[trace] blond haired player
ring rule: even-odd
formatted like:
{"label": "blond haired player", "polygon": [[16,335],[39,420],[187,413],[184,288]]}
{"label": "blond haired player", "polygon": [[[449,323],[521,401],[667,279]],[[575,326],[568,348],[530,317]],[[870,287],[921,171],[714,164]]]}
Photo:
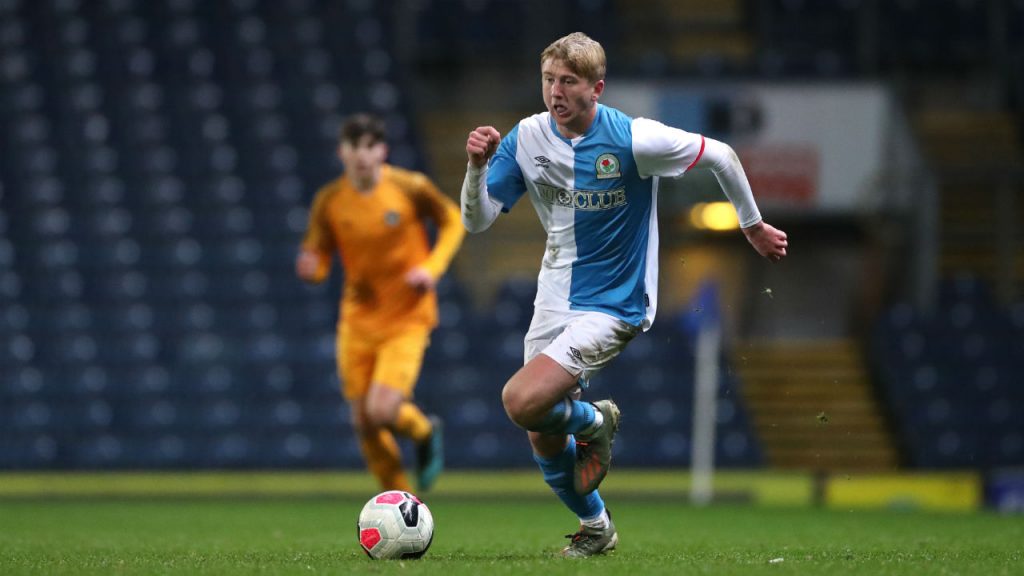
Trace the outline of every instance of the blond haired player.
{"label": "blond haired player", "polygon": [[786,256],[787,235],[763,222],[736,154],[726,144],[646,119],[635,119],[597,102],[605,87],[606,58],[602,45],[581,33],[574,33],[553,42],[541,53],[541,83],[545,112],[524,119],[503,138],[492,126],[474,128],[467,140],[468,169],[462,192],[462,218],[469,231],[482,231],[526,193],[529,197],[547,234],[532,322],[525,338],[525,365],[507,381],[501,397],[509,418],[528,432],[535,458],[549,486],[580,520],[580,527],[562,553],[569,557],[589,557],[615,548],[619,537],[597,489],[610,467],[612,442],[619,423],[619,409],[610,399],[589,403],[578,400],[582,387],[654,320],[657,303],[657,194],[659,177],[678,177],[695,167],[711,168],[738,213],[744,234],[757,252],[774,263]]}
{"label": "blond haired player", "polygon": [[[431,330],[437,323],[436,281],[446,270],[464,235],[457,205],[442,194],[425,175],[386,164],[386,130],[382,119],[361,113],[348,119],[342,128],[338,153],[346,169],[343,175],[321,188],[313,201],[308,227],[295,267],[299,278],[315,284],[327,278],[334,253],[338,254],[345,273],[337,342],[337,359],[344,397],[350,404],[353,423],[368,467],[384,489],[411,491],[394,434],[408,438],[417,444],[417,483],[420,490],[430,489],[444,465],[441,420],[426,416],[411,399]],[[437,225],[437,239],[432,249],[428,241],[427,220]]]}

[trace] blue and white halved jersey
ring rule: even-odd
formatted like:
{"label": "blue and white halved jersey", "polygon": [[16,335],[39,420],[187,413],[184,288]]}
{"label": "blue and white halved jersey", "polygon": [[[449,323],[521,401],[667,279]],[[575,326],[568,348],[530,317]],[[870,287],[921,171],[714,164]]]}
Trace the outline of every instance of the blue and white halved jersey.
{"label": "blue and white halved jersey", "polygon": [[578,310],[603,312],[646,330],[654,320],[657,303],[658,262],[657,193],[659,177],[679,177],[697,162],[704,151],[704,138],[648,119],[634,119],[615,109],[598,104],[596,117],[586,134],[571,140],[562,137],[548,111],[525,119],[504,137],[490,162],[487,174],[487,190],[491,197],[501,202],[505,212],[527,191],[548,237],[540,273],[535,308],[545,310]]}

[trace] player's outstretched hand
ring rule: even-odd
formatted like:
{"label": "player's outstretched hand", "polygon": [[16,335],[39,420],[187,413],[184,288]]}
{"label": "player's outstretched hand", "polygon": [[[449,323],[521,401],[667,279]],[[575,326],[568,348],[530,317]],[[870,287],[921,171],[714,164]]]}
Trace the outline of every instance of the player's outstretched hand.
{"label": "player's outstretched hand", "polygon": [[501,139],[500,133],[493,126],[484,126],[477,128],[470,132],[467,140],[466,149],[470,164],[478,168],[484,167],[495,152]]}
{"label": "player's outstretched hand", "polygon": [[781,261],[787,254],[788,241],[786,233],[762,221],[753,226],[743,229],[744,234],[750,243],[759,254],[774,263]]}
{"label": "player's outstretched hand", "polygon": [[303,249],[300,252],[296,260],[296,272],[299,278],[308,282],[315,282],[320,264],[319,256],[314,251]]}
{"label": "player's outstretched hand", "polygon": [[434,288],[436,284],[436,280],[429,271],[421,267],[417,267],[410,270],[405,276],[405,282],[412,287],[422,292],[426,292]]}

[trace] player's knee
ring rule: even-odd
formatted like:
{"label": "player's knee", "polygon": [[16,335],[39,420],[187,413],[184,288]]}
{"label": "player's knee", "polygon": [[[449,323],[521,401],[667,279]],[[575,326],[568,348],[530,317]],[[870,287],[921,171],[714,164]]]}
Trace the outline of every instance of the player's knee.
{"label": "player's knee", "polygon": [[373,402],[369,401],[362,401],[357,405],[353,405],[351,413],[351,423],[354,431],[361,437],[367,436],[376,433],[378,429],[386,425],[381,423],[380,409],[375,407]]}
{"label": "player's knee", "polygon": [[370,428],[379,428],[384,427],[390,424],[389,419],[381,409],[367,410],[366,426]]}
{"label": "player's knee", "polygon": [[518,413],[518,400],[517,395],[508,382],[502,389],[502,403],[508,417],[514,422],[516,422],[516,417]]}
{"label": "player's knee", "polygon": [[396,411],[394,407],[386,403],[378,402],[371,402],[366,406],[365,417],[365,424],[372,428],[388,427],[392,424],[396,415]]}
{"label": "player's knee", "polygon": [[503,387],[502,396],[502,401],[507,415],[514,423],[523,428],[529,429],[530,425],[534,424],[536,419],[535,408],[529,395],[523,387],[514,385],[512,380]]}

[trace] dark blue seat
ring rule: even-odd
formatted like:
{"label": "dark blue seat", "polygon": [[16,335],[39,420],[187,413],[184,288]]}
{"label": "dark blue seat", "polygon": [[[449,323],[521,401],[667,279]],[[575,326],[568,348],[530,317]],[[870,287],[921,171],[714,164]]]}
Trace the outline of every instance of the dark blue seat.
{"label": "dark blue seat", "polygon": [[203,441],[197,460],[200,466],[205,467],[249,468],[257,466],[261,460],[262,447],[257,436],[244,434],[240,431],[222,431],[224,432],[206,434],[202,435]]}
{"label": "dark blue seat", "polygon": [[57,469],[66,467],[70,464],[69,457],[72,453],[54,434],[42,433],[32,433],[22,434],[10,432],[0,433],[0,467],[6,470],[24,470]]}
{"label": "dark blue seat", "polygon": [[[354,111],[377,110],[386,116],[393,139],[391,161],[417,169],[425,168],[406,87],[388,41],[395,33],[386,3],[300,1],[211,3],[171,0],[166,2],[28,3],[4,16],[4,89],[0,91],[3,154],[0,158],[0,297],[16,306],[0,305],[1,430],[17,425],[22,432],[0,435],[0,467],[134,468],[296,466],[362,466],[338,384],[334,354],[340,274],[313,288],[294,278],[294,262],[315,188],[341,173],[335,151],[341,119]],[[438,287],[442,321],[424,366],[419,397],[428,410],[451,413],[454,429],[474,439],[465,450],[453,447],[453,461],[468,466],[532,465],[523,433],[502,416],[500,387],[522,364],[522,336],[530,317],[535,280],[504,289],[510,308],[485,321],[478,318],[467,290],[449,274]],[[521,6],[490,2],[473,20],[487,23],[487,31],[457,20],[458,43],[478,40],[499,51],[520,37],[514,20]],[[573,1],[558,12],[572,11],[581,23],[607,31],[612,1]],[[654,367],[675,358],[655,342],[653,352],[640,348],[651,362],[646,381],[670,388]],[[471,400],[463,413],[452,397]],[[521,447],[510,460],[506,442]],[[37,31],[54,42],[34,42]],[[469,14],[459,2],[450,7]]]}
{"label": "dark blue seat", "polygon": [[902,307],[895,308],[883,317],[875,332],[874,358],[888,404],[896,416],[896,421],[910,460],[917,466],[945,468],[966,467],[987,467],[1015,463],[1004,459],[1000,447],[1008,432],[1013,439],[1012,423],[1020,421],[1021,397],[1013,374],[1018,357],[1014,335],[1013,315],[996,306],[986,285],[973,277],[959,277],[942,284],[940,299],[944,302],[933,317],[923,317]]}

